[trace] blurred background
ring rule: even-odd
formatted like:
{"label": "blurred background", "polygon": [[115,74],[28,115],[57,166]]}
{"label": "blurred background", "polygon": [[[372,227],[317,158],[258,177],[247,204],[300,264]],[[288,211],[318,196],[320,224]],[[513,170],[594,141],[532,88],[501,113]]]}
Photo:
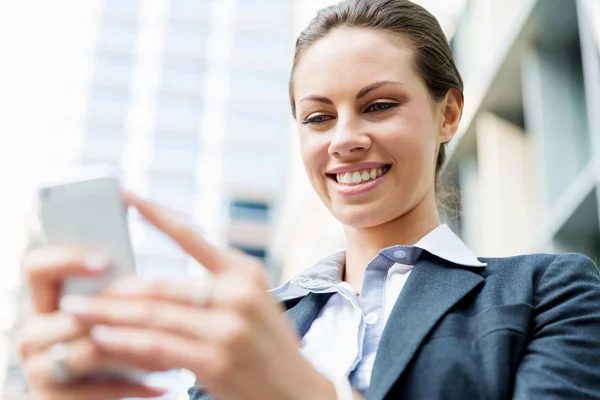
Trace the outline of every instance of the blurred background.
{"label": "blurred background", "polygon": [[[33,201],[37,185],[46,178],[74,166],[100,162],[113,164],[122,170],[124,186],[190,215],[215,243],[233,246],[264,260],[276,283],[343,246],[342,229],[321,205],[303,173],[287,92],[295,37],[319,9],[335,2],[324,0],[99,0],[73,1],[0,0],[0,252],[0,383],[5,400],[28,399],[14,344],[16,333],[27,311],[27,293],[20,276],[20,261],[27,248],[35,243]],[[465,109],[459,133],[452,142],[444,179],[458,195],[461,212],[447,214],[445,219],[479,256],[500,256],[533,252],[581,252],[597,260],[600,255],[600,6],[599,0],[417,0],[438,17],[450,41],[465,82]],[[161,235],[132,218],[131,229],[139,269],[146,275],[166,278],[201,277],[204,272]],[[190,376],[169,375],[182,391],[168,398],[183,398]]]}

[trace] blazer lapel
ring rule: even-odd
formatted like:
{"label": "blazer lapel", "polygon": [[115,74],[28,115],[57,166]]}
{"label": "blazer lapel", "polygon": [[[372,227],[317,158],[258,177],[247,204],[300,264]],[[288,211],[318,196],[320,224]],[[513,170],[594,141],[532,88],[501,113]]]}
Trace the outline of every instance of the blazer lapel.
{"label": "blazer lapel", "polygon": [[383,399],[404,371],[425,338],[434,326],[448,310],[483,281],[481,276],[468,270],[443,261],[432,261],[431,257],[424,255],[411,272],[404,287],[393,308],[380,341],[373,370],[371,383],[367,393],[367,399]]}
{"label": "blazer lapel", "polygon": [[294,299],[282,302],[283,304],[288,310],[284,313],[296,328],[300,338],[304,336],[322,308],[328,300],[334,293],[315,293],[311,292],[300,299]]}

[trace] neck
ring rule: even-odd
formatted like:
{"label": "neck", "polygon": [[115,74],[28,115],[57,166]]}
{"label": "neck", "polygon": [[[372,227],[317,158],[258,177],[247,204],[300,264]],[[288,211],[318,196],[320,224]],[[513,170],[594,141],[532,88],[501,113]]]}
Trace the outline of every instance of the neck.
{"label": "neck", "polygon": [[344,280],[351,284],[355,290],[360,291],[362,287],[362,282],[368,263],[373,260],[381,249],[397,245],[413,245],[438,226],[440,221],[433,196],[429,201],[425,199],[414,208],[398,218],[377,226],[366,228],[345,227],[346,245],[346,263]]}

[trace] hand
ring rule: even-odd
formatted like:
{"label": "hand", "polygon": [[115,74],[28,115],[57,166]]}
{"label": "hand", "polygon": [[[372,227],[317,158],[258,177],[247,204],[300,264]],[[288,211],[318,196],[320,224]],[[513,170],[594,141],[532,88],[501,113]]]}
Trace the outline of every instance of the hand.
{"label": "hand", "polygon": [[267,275],[261,263],[255,259],[238,253],[222,251],[207,243],[195,229],[174,219],[161,207],[128,194],[127,200],[152,224],[175,240],[185,251],[208,269],[213,275],[207,304],[198,304],[193,300],[202,288],[191,284],[168,282],[153,282],[132,278],[114,282],[98,295],[91,298],[66,298],[61,306],[87,324],[94,324],[92,335],[103,351],[114,356],[137,360],[140,366],[160,359],[164,368],[185,368],[195,373],[198,382],[218,399],[335,399],[335,392],[332,384],[315,370],[298,350],[299,340],[293,329],[282,315],[282,309],[266,291],[268,287]]}
{"label": "hand", "polygon": [[89,326],[71,315],[57,311],[60,291],[60,284],[67,276],[95,276],[105,273],[109,267],[109,262],[102,256],[82,249],[63,247],[49,247],[30,252],[24,266],[33,299],[34,312],[27,322],[19,337],[19,349],[24,373],[30,385],[32,398],[38,400],[68,400],[73,399],[106,400],[121,399],[127,397],[154,397],[164,394],[164,390],[120,382],[103,382],[79,381],[68,384],[57,381],[54,371],[50,350],[55,344],[64,344],[69,351],[65,362],[67,370],[74,376],[85,376],[126,364],[128,360],[115,357],[103,352],[89,336]]}

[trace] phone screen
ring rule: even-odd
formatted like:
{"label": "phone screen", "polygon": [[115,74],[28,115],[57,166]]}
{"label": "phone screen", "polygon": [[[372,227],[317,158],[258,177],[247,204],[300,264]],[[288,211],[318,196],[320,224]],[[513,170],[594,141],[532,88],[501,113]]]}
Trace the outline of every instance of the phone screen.
{"label": "phone screen", "polygon": [[44,186],[39,190],[39,217],[44,238],[50,244],[80,246],[101,252],[111,259],[111,270],[106,276],[93,278],[81,277],[70,278],[63,283],[63,294],[71,294],[86,295],[94,293],[115,277],[136,273],[135,260],[130,241],[126,210],[121,198],[119,181],[112,172],[86,177],[82,177]]}

